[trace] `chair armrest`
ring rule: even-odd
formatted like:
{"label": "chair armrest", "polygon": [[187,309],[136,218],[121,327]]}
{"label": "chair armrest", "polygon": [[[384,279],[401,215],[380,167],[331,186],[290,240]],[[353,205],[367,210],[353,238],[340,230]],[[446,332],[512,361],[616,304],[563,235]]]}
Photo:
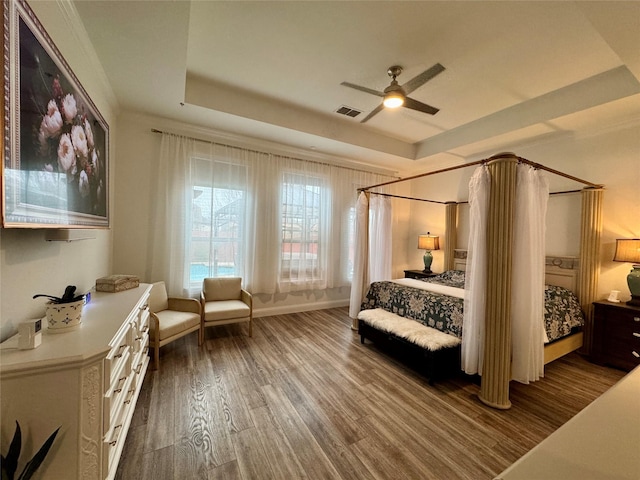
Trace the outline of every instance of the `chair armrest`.
{"label": "chair armrest", "polygon": [[192,312],[201,315],[201,309],[200,302],[197,300],[192,298],[174,297],[168,297],[168,304],[169,310],[188,312]]}
{"label": "chair armrest", "polygon": [[243,289],[241,291],[241,300],[246,304],[252,309],[252,295],[247,291]]}
{"label": "chair armrest", "polygon": [[[155,313],[154,312],[150,312],[150,321],[152,324],[153,338],[150,339],[154,341],[159,337],[159,319]],[[150,331],[150,337],[151,335],[151,329]]]}

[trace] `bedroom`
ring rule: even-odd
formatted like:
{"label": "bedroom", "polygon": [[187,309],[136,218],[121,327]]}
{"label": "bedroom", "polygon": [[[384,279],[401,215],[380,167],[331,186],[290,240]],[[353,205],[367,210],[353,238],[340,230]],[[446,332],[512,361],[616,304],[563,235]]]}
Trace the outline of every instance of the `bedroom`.
{"label": "bedroom", "polygon": [[[112,197],[112,231],[97,231],[95,240],[70,244],[46,243],[44,231],[1,231],[2,339],[15,332],[15,322],[39,314],[41,307],[31,300],[32,294],[73,283],[89,289],[97,278],[109,273],[134,273],[147,281],[146,246],[149,240],[150,174],[159,150],[159,139],[153,128],[207,138],[239,141],[240,136],[252,148],[265,149],[277,143],[279,149],[309,158],[346,157],[405,175],[485,157],[509,149],[519,155],[606,185],[599,293],[603,299],[613,289],[627,292],[625,281],[628,265],[611,262],[616,238],[639,237],[638,138],[640,102],[638,93],[551,118],[514,131],[496,129],[496,124],[472,124],[479,114],[458,121],[457,137],[441,135],[439,141],[415,146],[412,141],[376,140],[369,129],[353,140],[354,131],[361,132],[357,119],[350,123],[325,115],[326,121],[305,117],[303,109],[288,105],[290,116],[308,130],[317,124],[320,131],[295,132],[285,138],[281,127],[265,126],[270,120],[278,126],[288,117],[274,109],[270,118],[254,118],[246,128],[240,124],[240,117],[265,111],[251,108],[212,115],[204,102],[240,95],[221,78],[211,99],[200,98],[183,107],[188,45],[189,3],[180,2],[149,12],[133,2],[122,19],[107,3],[94,6],[61,2],[32,2],[35,11],[110,124],[111,133]],[[637,7],[629,3],[583,6],[569,5],[561,13],[573,20],[564,40],[583,28],[596,52],[593,66],[578,64],[585,71],[570,79],[549,75],[551,83],[532,89],[537,95],[624,65],[636,78],[640,78],[640,61],[637,54],[637,31],[618,27],[637,17]],[[460,80],[487,69],[485,64],[505,61],[489,36],[482,44],[486,51],[470,61],[463,52],[454,51],[450,61],[444,58],[419,58],[422,53],[407,49],[412,40],[408,33],[397,48],[405,52],[399,57],[396,48],[382,39],[364,48],[370,69],[365,75],[355,53],[343,62],[353,64],[352,70],[333,67],[338,101],[350,105],[351,99],[365,110],[375,108],[376,98],[362,98],[338,85],[342,80],[383,88],[389,82],[385,70],[394,62],[415,61],[414,73],[407,71],[405,81],[439,60],[449,72],[456,70],[455,58],[469,61],[454,78]],[[442,233],[443,213],[430,207],[411,205],[398,216],[393,242],[404,247],[394,250],[393,267],[395,276],[402,276],[402,270],[419,268],[423,253],[415,248],[417,234],[427,231]],[[267,314],[287,313],[309,308],[347,305],[348,289],[303,295],[266,296],[257,308]],[[535,95],[531,92],[513,91],[500,107],[472,103],[468,92],[486,85],[463,83],[453,106],[434,79],[424,90],[424,100],[436,104],[443,114],[465,100],[467,110],[487,108],[485,116]],[[576,223],[570,205],[559,205],[563,217],[547,229],[561,234],[552,237],[555,255],[575,255],[577,246]],[[468,179],[467,172],[436,182],[414,182],[407,194],[420,197],[427,188],[431,196],[464,199]],[[569,43],[566,53],[543,59],[549,52],[541,49],[534,68],[554,72],[575,62],[575,44]],[[402,117],[400,128],[435,131],[452,129],[412,115]],[[270,75],[280,80],[293,76],[285,56],[283,64],[275,63]],[[455,27],[453,21],[443,22],[428,40],[440,45],[436,37]],[[120,44],[110,47],[105,43],[111,30],[120,32]],[[152,111],[152,97],[163,99],[162,111]],[[433,270],[442,271],[442,256],[436,252]],[[255,95],[248,98],[270,106],[274,102]],[[340,143],[330,143],[320,135],[328,131]],[[422,149],[418,161],[411,158],[415,149]],[[121,71],[113,71],[111,66],[121,60]],[[325,52],[316,43],[307,50]],[[347,153],[339,155],[335,149],[342,144]],[[381,129],[394,122],[382,119]],[[352,42],[361,41],[356,28]],[[520,107],[526,110],[537,106],[530,103]],[[225,55],[241,55],[230,48]],[[446,17],[446,11],[429,13]],[[221,111],[234,105],[218,105]],[[99,28],[100,18],[108,27]],[[311,68],[302,62],[301,71]],[[157,39],[157,30],[166,31]],[[128,75],[142,79],[136,83]],[[144,87],[144,82],[160,90]],[[149,64],[149,70],[136,70]]]}

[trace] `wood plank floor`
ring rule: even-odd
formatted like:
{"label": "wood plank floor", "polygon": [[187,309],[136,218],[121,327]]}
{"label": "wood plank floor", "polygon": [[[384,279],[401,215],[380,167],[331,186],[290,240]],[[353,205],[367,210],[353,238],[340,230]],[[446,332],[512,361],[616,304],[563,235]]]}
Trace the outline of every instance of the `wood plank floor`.
{"label": "wood plank floor", "polygon": [[207,329],[205,346],[198,348],[196,332],[162,348],[159,371],[148,371],[131,425],[116,478],[125,480],[200,479],[467,479],[480,480],[494,477],[618,381],[625,373],[592,364],[575,353],[547,365],[544,379],[529,385],[511,384],[512,409],[503,412],[486,407],[476,398],[480,387],[465,375],[430,386],[424,377],[379,350],[373,343],[361,344],[344,307],[311,312],[254,319],[254,337],[246,337],[246,326],[234,325]]}

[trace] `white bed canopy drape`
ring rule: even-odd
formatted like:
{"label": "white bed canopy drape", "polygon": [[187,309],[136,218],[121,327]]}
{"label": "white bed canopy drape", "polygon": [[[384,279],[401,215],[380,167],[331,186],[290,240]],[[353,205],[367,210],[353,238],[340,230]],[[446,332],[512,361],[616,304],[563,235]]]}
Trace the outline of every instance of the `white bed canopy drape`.
{"label": "white bed canopy drape", "polygon": [[358,197],[356,208],[356,216],[354,252],[354,271],[350,295],[350,299],[349,316],[354,319],[356,318],[361,306],[364,288],[369,285],[368,261],[369,259],[368,248],[369,200],[366,192],[361,192]]}
{"label": "white bed canopy drape", "polygon": [[390,280],[392,275],[392,209],[391,200],[387,197],[374,195],[370,200],[369,252],[376,253],[369,256],[369,273],[371,282],[386,280]]}
{"label": "white bed canopy drape", "polygon": [[517,181],[514,223],[513,267],[511,298],[511,318],[512,350],[511,379],[524,383],[535,381],[544,376],[544,344],[546,336],[544,325],[540,320],[544,315],[545,263],[545,222],[549,192],[548,181],[542,172],[528,165],[521,164],[517,165]]}
{"label": "white bed canopy drape", "polygon": [[485,164],[476,169],[469,183],[470,227],[469,241],[467,251],[467,264],[465,280],[465,293],[463,315],[463,325],[461,349],[461,369],[468,374],[481,374],[484,344],[485,306],[486,284],[487,216],[489,204],[489,193],[491,177]]}
{"label": "white bed canopy drape", "polygon": [[[392,275],[392,207],[391,200],[385,196],[374,195],[369,199],[365,193],[361,192],[359,196],[356,211],[356,239],[355,244],[358,249],[355,256],[353,279],[351,288],[349,314],[351,318],[356,318],[361,306],[363,295],[363,288],[372,282],[386,280],[390,280]],[[362,252],[376,252],[372,255],[366,255]]]}
{"label": "white bed canopy drape", "polygon": [[[529,165],[519,164],[516,169],[517,174],[514,219],[511,296],[511,379],[524,383],[537,380],[544,375],[544,342],[546,336],[543,323],[539,320],[544,317],[545,223],[546,209],[549,193],[548,182],[542,173]],[[461,368],[468,374],[482,374],[484,351],[487,261],[487,233],[486,229],[491,179],[487,167],[483,165],[477,168],[469,183],[470,227],[465,288],[464,314],[461,353]]]}

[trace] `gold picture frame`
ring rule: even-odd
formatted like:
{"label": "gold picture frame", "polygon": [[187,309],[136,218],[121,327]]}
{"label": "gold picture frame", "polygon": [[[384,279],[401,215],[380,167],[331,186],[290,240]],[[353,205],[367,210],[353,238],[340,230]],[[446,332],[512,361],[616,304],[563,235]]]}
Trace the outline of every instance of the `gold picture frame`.
{"label": "gold picture frame", "polygon": [[25,0],[4,0],[3,5],[3,39],[4,90],[3,101],[2,224],[3,228],[109,228],[109,128],[105,120]]}

